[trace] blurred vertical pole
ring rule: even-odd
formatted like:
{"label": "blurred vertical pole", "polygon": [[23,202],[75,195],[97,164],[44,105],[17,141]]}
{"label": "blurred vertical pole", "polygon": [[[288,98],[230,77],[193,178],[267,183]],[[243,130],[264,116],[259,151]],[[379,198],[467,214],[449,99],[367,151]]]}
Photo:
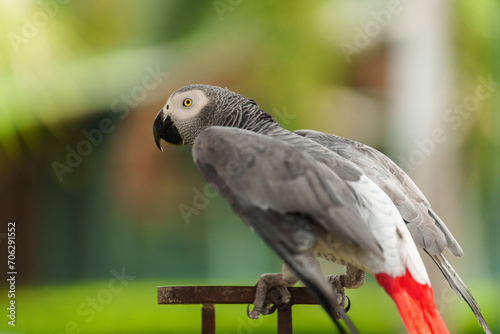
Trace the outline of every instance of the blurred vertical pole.
{"label": "blurred vertical pole", "polygon": [[443,120],[443,113],[457,102],[462,102],[463,97],[458,101],[449,98],[453,88],[452,20],[453,4],[446,0],[424,0],[415,2],[401,1],[402,10],[388,27],[389,41],[388,86],[388,122],[387,145],[390,155],[413,179],[458,240],[463,240],[457,226],[461,226],[463,199],[460,191],[463,186],[457,151],[450,149],[453,139],[460,135],[450,128]]}
{"label": "blurred vertical pole", "polygon": [[[449,60],[450,52],[449,47],[450,41],[447,12],[448,7],[446,1],[423,0],[416,2],[402,1],[402,10],[389,27],[389,43],[388,92],[387,100],[389,113],[388,122],[388,145],[394,158],[400,162],[408,173],[421,184],[425,183],[426,176],[429,171],[434,157],[431,147],[423,147],[417,143],[421,143],[431,136],[431,129],[441,125],[441,116],[448,103],[447,98],[450,71]],[[419,155],[416,151],[423,152]]]}

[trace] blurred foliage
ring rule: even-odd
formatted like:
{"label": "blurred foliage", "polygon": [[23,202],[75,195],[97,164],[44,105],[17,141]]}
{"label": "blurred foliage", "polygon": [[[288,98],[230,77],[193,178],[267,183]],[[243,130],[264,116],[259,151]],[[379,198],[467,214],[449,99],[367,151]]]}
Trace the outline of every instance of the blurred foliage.
{"label": "blurred foliage", "polygon": [[[457,58],[461,72],[457,74],[462,78],[463,83],[477,82],[477,78],[480,74],[485,78],[489,76],[497,83],[495,94],[484,102],[484,106],[474,115],[475,121],[466,135],[464,142],[467,152],[463,158],[469,160],[463,164],[468,166],[471,179],[473,193],[469,197],[473,200],[474,195],[479,194],[477,201],[481,217],[485,223],[486,247],[489,251],[487,255],[492,263],[491,268],[496,277],[500,277],[500,245],[497,240],[500,233],[500,208],[498,204],[500,197],[500,134],[498,130],[500,126],[500,96],[497,91],[500,86],[500,68],[499,64],[500,54],[500,23],[496,18],[500,12],[500,5],[497,1],[483,0],[473,5],[466,1],[458,1],[457,6],[458,13],[455,25],[457,50],[459,50]],[[462,88],[471,91],[472,86]]]}

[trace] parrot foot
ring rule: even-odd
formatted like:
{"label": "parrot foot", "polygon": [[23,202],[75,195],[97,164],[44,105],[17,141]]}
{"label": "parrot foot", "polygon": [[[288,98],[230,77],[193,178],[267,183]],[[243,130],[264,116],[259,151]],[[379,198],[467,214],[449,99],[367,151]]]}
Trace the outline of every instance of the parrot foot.
{"label": "parrot foot", "polygon": [[[346,313],[349,309],[351,304],[349,299],[345,293],[345,288],[352,289],[361,287],[363,285],[365,278],[365,273],[357,268],[347,265],[346,268],[346,274],[342,275],[332,275],[327,277],[327,281],[331,284],[337,294],[337,301],[342,308],[345,308]],[[339,314],[335,314],[335,319],[340,320],[343,315]],[[346,302],[346,297],[348,301],[348,307],[345,306]]]}
{"label": "parrot foot", "polygon": [[[288,304],[291,300],[291,296],[286,287],[286,285],[293,285],[298,281],[294,278],[290,279],[285,279],[283,274],[279,273],[275,274],[263,274],[256,283],[256,294],[254,302],[254,307],[250,313],[247,306],[247,314],[250,319],[259,319],[260,314],[265,315],[271,314],[275,311],[277,306],[282,307]],[[268,293],[272,288],[276,289],[270,293],[268,299],[272,299],[272,303],[265,303],[270,300],[266,300]]]}

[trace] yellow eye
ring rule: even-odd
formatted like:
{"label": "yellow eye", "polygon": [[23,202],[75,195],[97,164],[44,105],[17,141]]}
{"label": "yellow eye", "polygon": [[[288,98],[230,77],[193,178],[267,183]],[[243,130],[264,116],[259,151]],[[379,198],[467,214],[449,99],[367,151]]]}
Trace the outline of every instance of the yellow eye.
{"label": "yellow eye", "polygon": [[182,104],[185,107],[191,107],[193,102],[192,99],[188,98],[184,99],[184,100]]}

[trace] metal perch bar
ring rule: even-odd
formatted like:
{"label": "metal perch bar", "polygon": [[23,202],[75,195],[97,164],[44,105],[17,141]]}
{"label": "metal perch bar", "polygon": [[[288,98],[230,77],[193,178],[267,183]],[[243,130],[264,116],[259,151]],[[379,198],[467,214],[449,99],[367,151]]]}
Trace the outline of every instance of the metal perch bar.
{"label": "metal perch bar", "polygon": [[[215,304],[250,304],[254,301],[256,290],[254,286],[166,286],[157,288],[157,304],[202,304],[202,334],[215,334]],[[278,316],[278,334],[292,334],[292,318],[291,307],[295,304],[306,304],[310,305],[319,304],[309,294],[306,288],[302,287],[291,287],[287,289],[291,295],[291,300],[289,304],[285,305],[277,304]],[[273,301],[280,300],[278,289],[271,289],[268,293],[265,303],[274,303]]]}

